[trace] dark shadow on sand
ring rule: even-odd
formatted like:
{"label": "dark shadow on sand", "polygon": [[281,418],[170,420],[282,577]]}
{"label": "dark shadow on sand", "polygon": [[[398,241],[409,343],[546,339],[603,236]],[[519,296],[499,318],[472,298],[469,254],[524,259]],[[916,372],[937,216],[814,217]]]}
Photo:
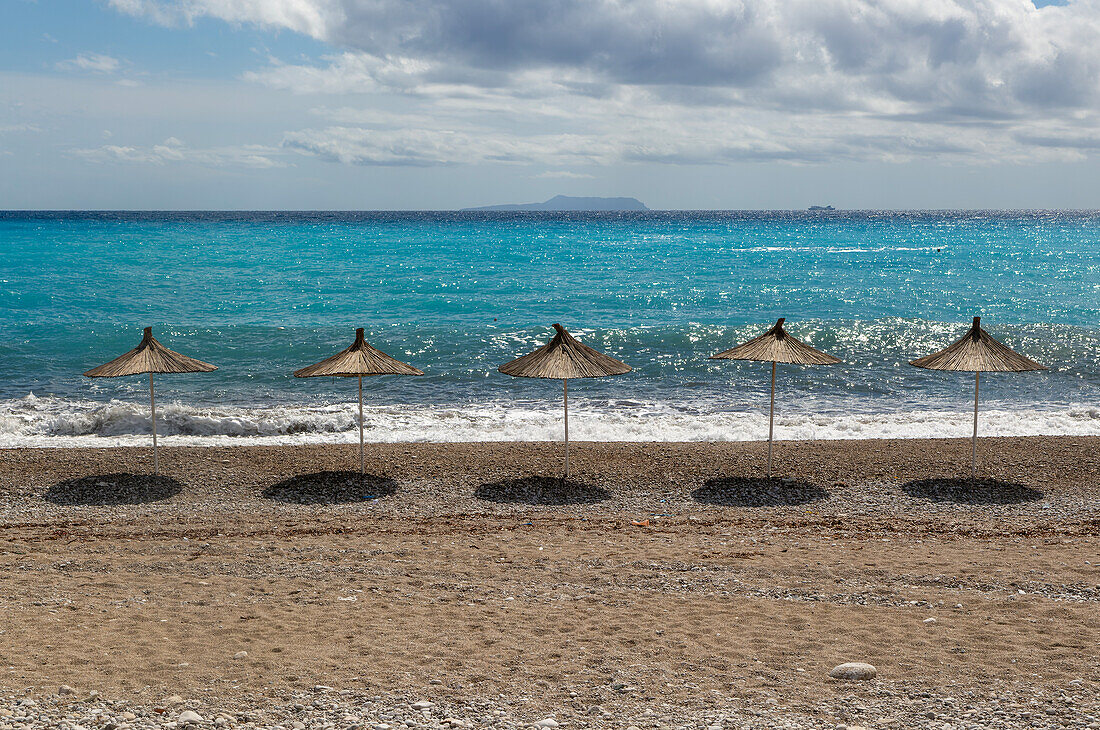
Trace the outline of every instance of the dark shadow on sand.
{"label": "dark shadow on sand", "polygon": [[300,504],[337,504],[363,502],[391,495],[396,492],[396,482],[392,479],[370,474],[364,475],[354,471],[325,471],[314,473],[294,476],[269,486],[262,491],[262,496],[273,501]]}
{"label": "dark shadow on sand", "polygon": [[942,478],[912,481],[901,485],[901,490],[911,497],[938,502],[950,502],[972,505],[1005,505],[1026,503],[1041,499],[1044,495],[1040,490],[1020,484],[991,479]]}
{"label": "dark shadow on sand", "polygon": [[724,506],[754,507],[795,506],[825,499],[830,495],[825,489],[807,482],[787,479],[747,478],[730,477],[710,479],[691,493],[695,501],[704,504]]}
{"label": "dark shadow on sand", "polygon": [[108,506],[141,504],[167,500],[181,492],[184,486],[176,479],[163,475],[120,473],[93,475],[62,481],[50,487],[44,495],[46,500],[59,505],[82,506]]}
{"label": "dark shadow on sand", "polygon": [[477,489],[474,494],[478,499],[501,504],[522,504],[556,506],[580,504],[594,504],[608,499],[611,495],[602,488],[576,481],[550,477],[532,476],[482,484]]}

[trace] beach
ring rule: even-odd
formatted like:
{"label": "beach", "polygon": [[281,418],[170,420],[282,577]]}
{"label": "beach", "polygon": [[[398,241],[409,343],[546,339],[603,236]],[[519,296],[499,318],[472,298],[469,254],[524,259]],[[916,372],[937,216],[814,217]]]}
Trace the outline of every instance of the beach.
{"label": "beach", "polygon": [[451,0],[0,0],[0,591],[0,730],[1100,730],[1100,0],[1011,1],[591,0],[587,2]]}
{"label": "beach", "polygon": [[[241,727],[523,727],[549,718],[565,727],[1100,727],[1100,439],[1092,437],[982,438],[979,484],[954,479],[969,470],[968,439],[924,439],[777,443],[775,481],[762,483],[766,443],[578,443],[571,452],[571,482],[545,478],[561,471],[560,443],[368,444],[368,475],[302,476],[355,469],[356,446],[161,448],[162,481],[109,476],[148,473],[150,449],[16,449],[0,451],[3,670],[1,727],[112,726],[116,728],[184,725]],[[857,683],[829,679],[830,669],[843,662],[870,662],[878,677]]]}

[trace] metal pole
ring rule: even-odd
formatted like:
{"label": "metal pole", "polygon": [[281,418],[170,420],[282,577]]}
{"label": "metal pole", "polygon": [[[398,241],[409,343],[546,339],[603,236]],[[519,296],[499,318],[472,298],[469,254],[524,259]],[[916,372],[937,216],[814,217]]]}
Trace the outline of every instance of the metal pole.
{"label": "metal pole", "polygon": [[363,411],[362,388],[362,375],[358,375],[358,394],[359,416],[360,455],[361,477],[365,474],[364,439],[364,422]]}
{"label": "metal pole", "polygon": [[770,403],[768,453],[767,478],[771,479],[773,446],[774,422],[775,389],[776,375],[776,364],[773,360],[771,371],[771,392]]}
{"label": "metal pole", "polygon": [[159,472],[159,461],[157,449],[157,433],[156,418],[155,401],[153,379],[153,373],[149,372],[150,394],[152,426],[152,431],[154,454],[154,476],[158,476]]}
{"label": "metal pole", "polygon": [[976,478],[976,444],[978,429],[978,415],[979,393],[979,381],[980,371],[975,371],[975,392],[974,413],[972,443],[972,478]]}
{"label": "metal pole", "polygon": [[569,441],[568,418],[568,383],[567,379],[563,379],[564,407],[565,446],[565,478],[568,479],[569,475]]}

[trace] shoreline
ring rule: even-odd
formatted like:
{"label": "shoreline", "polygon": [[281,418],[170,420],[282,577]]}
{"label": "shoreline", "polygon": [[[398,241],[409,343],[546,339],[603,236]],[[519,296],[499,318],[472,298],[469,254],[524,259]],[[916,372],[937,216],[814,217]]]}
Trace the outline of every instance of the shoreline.
{"label": "shoreline", "polygon": [[[323,445],[358,442],[357,412],[354,401],[295,403],[243,406],[168,401],[158,403],[158,435],[162,444],[182,446]],[[571,434],[576,441],[636,443],[683,442],[762,442],[768,434],[767,396],[745,400],[737,394],[735,403],[721,408],[710,402],[639,399],[602,405],[571,399]],[[462,405],[404,403],[365,405],[366,439],[377,443],[512,443],[560,441],[563,433],[561,403],[550,400],[535,402],[501,400]],[[147,446],[151,437],[148,402],[115,399],[108,402],[76,401],[44,396],[0,401],[0,448],[86,448]],[[884,411],[882,403],[798,403],[798,394],[787,393],[776,414],[775,434],[782,441],[969,437],[973,424],[973,402],[931,403]],[[1038,403],[1023,407],[1015,403],[982,400],[979,437],[1068,436],[1100,436],[1100,411],[1093,402]]]}

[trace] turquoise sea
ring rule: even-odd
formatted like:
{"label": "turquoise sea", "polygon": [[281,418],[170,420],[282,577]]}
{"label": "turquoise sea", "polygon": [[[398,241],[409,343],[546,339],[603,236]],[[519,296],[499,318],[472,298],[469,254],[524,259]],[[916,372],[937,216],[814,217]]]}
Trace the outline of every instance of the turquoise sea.
{"label": "turquoise sea", "polygon": [[706,356],[760,333],[783,315],[792,334],[845,360],[840,366],[778,369],[777,438],[968,435],[973,380],[969,375],[920,371],[906,363],[960,337],[976,314],[991,334],[1050,367],[1050,372],[983,376],[983,434],[1100,434],[1100,212],[936,212],[357,213],[0,213],[0,446],[145,443],[149,427],[145,378],[87,379],[80,373],[135,346],[145,325],[167,346],[220,366],[216,373],[159,377],[158,424],[168,443],[288,443],[356,440],[353,379],[293,379],[291,372],[348,346],[360,325],[373,345],[426,371],[425,377],[382,377],[365,382],[369,440],[516,440],[560,438],[561,383],[501,376],[495,367],[544,343],[558,321],[584,342],[631,364],[634,373],[570,384],[571,437],[598,440],[709,440],[766,438],[767,364],[707,361]]}

